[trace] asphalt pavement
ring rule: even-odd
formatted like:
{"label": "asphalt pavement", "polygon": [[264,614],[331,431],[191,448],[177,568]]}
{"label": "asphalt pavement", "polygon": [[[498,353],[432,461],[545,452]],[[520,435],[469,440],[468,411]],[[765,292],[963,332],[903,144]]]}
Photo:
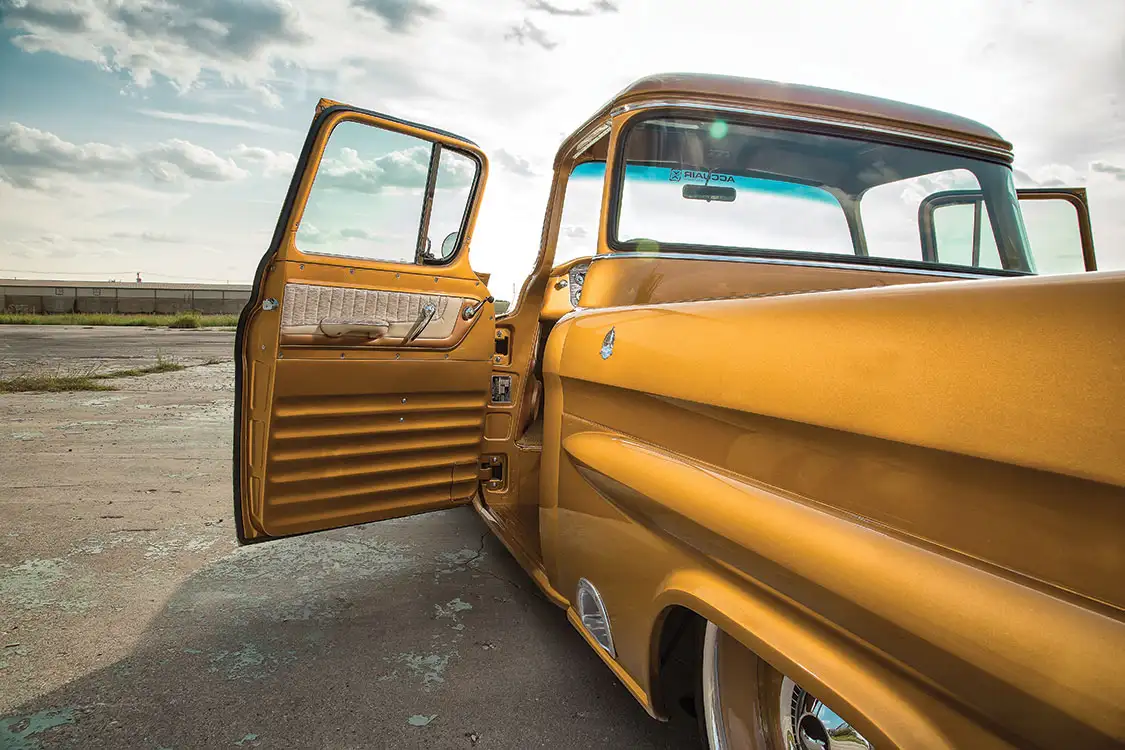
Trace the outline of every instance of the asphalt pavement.
{"label": "asphalt pavement", "polygon": [[128,369],[153,360],[157,355],[190,363],[219,360],[231,360],[233,356],[234,334],[233,330],[148,328],[125,326],[92,327],[41,325],[0,325],[0,378],[31,371],[64,369],[69,373],[98,369]]}
{"label": "asphalt pavement", "polygon": [[179,372],[113,380],[114,392],[0,395],[0,680],[0,748],[662,748],[699,746],[690,721],[663,724],[650,719],[567,622],[563,611],[549,603],[469,507],[240,548],[234,542],[230,480],[233,334],[220,332],[0,327],[0,362],[15,363],[44,359],[65,370],[77,361],[144,363],[174,343],[176,358],[206,362]]}

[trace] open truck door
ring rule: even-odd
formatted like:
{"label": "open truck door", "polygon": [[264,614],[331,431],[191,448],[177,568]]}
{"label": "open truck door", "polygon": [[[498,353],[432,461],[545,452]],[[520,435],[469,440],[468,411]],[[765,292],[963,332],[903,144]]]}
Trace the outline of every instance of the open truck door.
{"label": "open truck door", "polygon": [[487,174],[487,158],[472,142],[449,133],[323,100],[312,123],[268,251],[258,267],[252,296],[239,321],[237,336],[234,466],[235,515],[239,542],[246,543],[442,509],[469,502],[478,488],[478,459],[489,392],[495,323],[491,295],[469,265],[468,246]]}
{"label": "open truck door", "polygon": [[[1016,190],[1034,270],[1040,274],[1078,273],[1097,270],[1086,189],[1058,187]],[[1001,267],[993,233],[982,192],[973,190],[950,190],[932,194],[923,201],[919,210],[919,224],[924,260],[936,263],[953,263],[976,267]]]}

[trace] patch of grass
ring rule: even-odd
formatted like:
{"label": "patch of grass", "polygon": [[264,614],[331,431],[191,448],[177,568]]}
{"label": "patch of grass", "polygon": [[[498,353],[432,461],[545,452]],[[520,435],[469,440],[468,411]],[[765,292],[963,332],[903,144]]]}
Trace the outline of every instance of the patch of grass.
{"label": "patch of grass", "polygon": [[95,314],[75,313],[53,314],[22,314],[0,313],[0,325],[62,325],[85,326],[127,326],[189,328],[232,327],[237,325],[238,315],[219,314],[205,315],[197,313],[169,314]]}
{"label": "patch of grass", "polygon": [[202,327],[201,315],[194,313],[184,313],[177,316],[172,322],[168,324],[168,328],[179,329],[197,329]]}
{"label": "patch of grass", "polygon": [[88,375],[64,375],[42,374],[38,375],[19,376],[7,379],[0,379],[0,393],[35,392],[105,391],[116,389],[101,382],[96,378]]}
{"label": "patch of grass", "polygon": [[99,372],[95,368],[80,374],[65,374],[61,372],[22,375],[6,379],[0,379],[0,393],[35,392],[106,391],[117,389],[101,381],[185,370],[187,366],[158,354],[154,364],[137,368]]}
{"label": "patch of grass", "polygon": [[187,366],[158,354],[156,362],[152,365],[143,367],[112,371],[104,373],[95,374],[89,377],[98,380],[102,380],[129,377],[133,377],[160,373],[181,371],[187,369]]}

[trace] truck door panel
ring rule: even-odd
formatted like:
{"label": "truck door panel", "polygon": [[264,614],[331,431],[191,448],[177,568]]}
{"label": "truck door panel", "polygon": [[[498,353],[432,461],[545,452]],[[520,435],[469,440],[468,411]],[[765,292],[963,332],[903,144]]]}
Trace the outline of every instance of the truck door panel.
{"label": "truck door panel", "polygon": [[469,142],[451,134],[345,106],[326,103],[314,121],[271,247],[260,266],[254,294],[239,322],[236,389],[235,492],[240,541],[249,542],[445,508],[468,502],[477,489],[478,462],[490,381],[495,315],[488,291],[468,263],[468,244],[487,170],[486,158]]}

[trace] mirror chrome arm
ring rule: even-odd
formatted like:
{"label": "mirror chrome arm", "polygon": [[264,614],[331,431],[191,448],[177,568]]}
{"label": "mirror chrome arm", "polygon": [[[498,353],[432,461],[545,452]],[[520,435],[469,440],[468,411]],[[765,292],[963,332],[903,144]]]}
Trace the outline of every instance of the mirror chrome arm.
{"label": "mirror chrome arm", "polygon": [[470,320],[475,317],[478,312],[488,303],[494,301],[494,297],[490,294],[489,296],[475,304],[464,308],[462,314],[463,319]]}

